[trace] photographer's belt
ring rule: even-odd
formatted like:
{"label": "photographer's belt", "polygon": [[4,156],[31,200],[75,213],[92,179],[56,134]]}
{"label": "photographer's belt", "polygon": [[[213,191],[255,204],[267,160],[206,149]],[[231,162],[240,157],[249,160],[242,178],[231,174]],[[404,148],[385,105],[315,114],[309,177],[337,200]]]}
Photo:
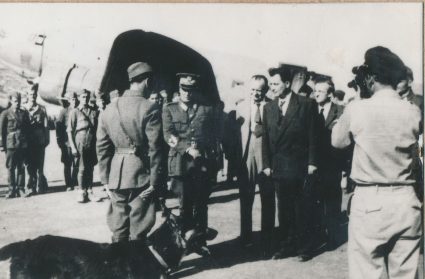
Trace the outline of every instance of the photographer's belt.
{"label": "photographer's belt", "polygon": [[358,187],[407,187],[405,186],[410,187],[415,186],[411,184],[388,184],[376,183],[372,184],[358,183],[355,182],[355,185]]}
{"label": "photographer's belt", "polygon": [[116,149],[115,147],[115,153],[118,154],[134,154],[136,153],[136,149],[131,147],[125,148],[121,147],[117,147]]}

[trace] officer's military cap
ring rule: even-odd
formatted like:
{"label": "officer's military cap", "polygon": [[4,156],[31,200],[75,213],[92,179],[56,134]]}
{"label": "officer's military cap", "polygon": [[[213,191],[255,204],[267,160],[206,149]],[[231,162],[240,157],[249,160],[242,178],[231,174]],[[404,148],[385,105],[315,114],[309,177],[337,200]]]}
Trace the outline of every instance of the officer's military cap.
{"label": "officer's military cap", "polygon": [[[186,91],[190,91],[199,89],[198,82],[200,75],[195,73],[179,73],[175,75],[180,78],[181,78],[179,84],[180,88],[181,88]],[[186,77],[191,77],[190,79],[184,78]]]}
{"label": "officer's military cap", "polygon": [[391,84],[396,85],[400,81],[404,79],[406,75],[406,67],[401,59],[387,48],[381,46],[377,46],[366,51],[365,56],[365,60],[364,64],[367,68],[368,72],[373,75],[377,75],[378,81],[383,82],[386,84]]}
{"label": "officer's military cap", "polygon": [[147,73],[151,73],[153,71],[152,67],[148,64],[144,62],[137,62],[129,66],[127,70],[130,82],[133,79]]}
{"label": "officer's military cap", "polygon": [[190,76],[194,78],[198,79],[202,76],[196,73],[186,72],[179,72],[181,73],[176,73],[176,76],[179,77]]}

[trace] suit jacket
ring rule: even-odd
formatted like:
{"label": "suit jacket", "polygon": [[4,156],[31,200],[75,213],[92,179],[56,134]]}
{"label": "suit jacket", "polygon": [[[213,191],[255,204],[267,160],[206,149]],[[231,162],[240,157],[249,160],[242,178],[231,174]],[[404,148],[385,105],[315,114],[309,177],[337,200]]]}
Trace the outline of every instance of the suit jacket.
{"label": "suit jacket", "polygon": [[263,138],[263,152],[264,168],[272,168],[272,178],[290,178],[303,179],[307,176],[308,165],[313,165],[317,166],[318,162],[317,153],[318,146],[317,125],[317,106],[312,100],[292,93],[285,116],[283,118],[277,99],[265,105],[263,115],[263,125],[264,131]]}
{"label": "suit jacket", "polygon": [[319,155],[318,162],[319,160],[319,172],[324,171],[342,171],[345,165],[344,158],[344,151],[339,149],[334,148],[331,143],[331,139],[332,129],[335,123],[334,121],[338,119],[343,113],[344,107],[331,103],[330,110],[324,122],[319,116],[318,122],[319,124],[319,147],[318,151]]}
{"label": "suit jacket", "polygon": [[[237,136],[236,146],[234,147],[236,152],[236,158],[237,162],[242,162],[246,163],[247,156],[250,140],[252,136],[250,128],[252,119],[251,120],[251,115],[252,101],[248,98],[238,103],[235,110],[236,114],[236,121],[237,125],[236,129],[237,133],[236,138]],[[257,165],[259,171],[263,170],[263,156],[262,147],[255,151],[255,157],[260,159],[256,161],[260,163]],[[263,116],[264,107],[267,103],[266,101],[261,101],[260,112]]]}
{"label": "suit jacket", "polygon": [[[100,177],[103,184],[108,184],[110,189],[119,189],[138,188],[148,186],[149,184],[155,187],[159,187],[162,171],[161,169],[163,157],[162,130],[160,110],[158,105],[150,103],[149,101],[142,97],[142,93],[136,91],[126,90],[118,102],[119,113],[115,103],[108,106],[101,115],[97,132],[97,153],[99,164]],[[135,151],[127,136],[140,151],[137,155],[131,151]],[[125,133],[120,124],[119,119],[120,119],[127,133]]]}
{"label": "suit jacket", "polygon": [[198,146],[207,158],[213,159],[218,138],[217,126],[215,120],[214,111],[212,107],[198,104],[194,107],[195,112],[193,118],[190,119],[187,112],[183,107],[185,106],[179,102],[175,102],[164,105],[163,112],[163,124],[164,138],[167,143],[172,135],[179,139],[176,147],[170,147],[168,161],[168,170],[169,176],[181,176],[186,174],[186,166],[183,157],[186,151],[191,145],[191,140],[196,141]]}
{"label": "suit jacket", "polygon": [[28,135],[30,123],[29,118],[28,112],[23,109],[19,109],[15,111],[11,108],[3,111],[0,117],[0,146],[6,149],[28,148]]}

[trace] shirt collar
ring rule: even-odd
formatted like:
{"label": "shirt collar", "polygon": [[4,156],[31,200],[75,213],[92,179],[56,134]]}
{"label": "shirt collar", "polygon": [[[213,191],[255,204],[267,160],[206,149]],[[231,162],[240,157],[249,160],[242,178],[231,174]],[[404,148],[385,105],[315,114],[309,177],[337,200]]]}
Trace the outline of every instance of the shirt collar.
{"label": "shirt collar", "polygon": [[331,104],[331,101],[328,101],[328,102],[323,105],[324,106],[318,105],[319,111],[323,108],[324,110],[328,110],[326,109],[330,108]]}
{"label": "shirt collar", "polygon": [[143,93],[139,91],[129,89],[127,90],[123,93],[122,97],[135,97],[133,96],[139,97],[143,97]]}
{"label": "shirt collar", "polygon": [[292,95],[292,91],[283,98],[278,97],[278,99],[280,106],[284,101],[285,103],[289,101]]}
{"label": "shirt collar", "polygon": [[400,99],[401,98],[398,93],[395,90],[391,89],[383,89],[376,91],[372,96],[371,98],[396,98]]}
{"label": "shirt collar", "polygon": [[[179,105],[183,110],[183,112],[184,110],[186,113],[189,108],[189,106],[184,103],[180,101],[179,100]],[[195,111],[197,107],[197,105],[195,102],[192,106],[192,107]]]}

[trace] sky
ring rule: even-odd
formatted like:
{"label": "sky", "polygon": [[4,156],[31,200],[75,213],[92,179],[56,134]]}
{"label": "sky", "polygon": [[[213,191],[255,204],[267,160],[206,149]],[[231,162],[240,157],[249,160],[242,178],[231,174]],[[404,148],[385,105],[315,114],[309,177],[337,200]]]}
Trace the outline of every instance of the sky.
{"label": "sky", "polygon": [[99,56],[105,61],[113,40],[119,33],[131,29],[140,29],[157,32],[177,40],[193,48],[209,59],[217,75],[223,73],[237,77],[242,73],[256,70],[266,72],[267,68],[282,62],[308,66],[309,70],[333,76],[337,88],[346,89],[346,83],[352,79],[351,68],[363,63],[364,53],[368,48],[380,45],[388,47],[399,56],[413,70],[415,81],[422,84],[422,50],[423,46],[422,27],[422,3],[316,4],[108,4],[23,4],[1,3],[0,8],[0,30],[4,30],[9,38],[18,40],[27,38],[32,34],[43,33],[47,35],[45,56],[52,61],[74,60],[78,63],[92,64]]}

